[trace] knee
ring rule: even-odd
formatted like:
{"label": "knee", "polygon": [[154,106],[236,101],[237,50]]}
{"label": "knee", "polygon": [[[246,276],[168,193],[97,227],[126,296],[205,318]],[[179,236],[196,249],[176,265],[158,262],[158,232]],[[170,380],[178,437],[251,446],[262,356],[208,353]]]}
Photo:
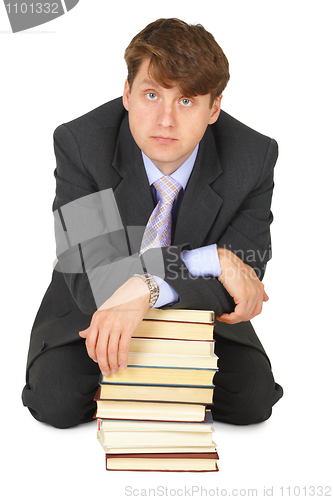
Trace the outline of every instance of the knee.
{"label": "knee", "polygon": [[214,404],[212,407],[212,413],[215,420],[221,421],[237,425],[247,425],[262,422],[268,419],[272,412],[272,406],[271,399],[266,392],[266,386],[262,384],[261,388],[253,388],[249,391],[244,390],[238,393],[226,396],[225,391],[219,387],[215,385],[214,396]]}
{"label": "knee", "polygon": [[240,393],[237,399],[236,412],[233,418],[234,423],[240,425],[246,425],[259,423],[267,420],[272,415],[272,394],[274,390],[274,382],[273,377],[269,374],[265,373],[265,376],[259,380],[255,378],[256,384],[242,393]]}
{"label": "knee", "polygon": [[[72,399],[64,397],[58,398],[52,392],[44,391],[41,386],[38,391],[34,391],[28,384],[23,388],[22,398],[24,406],[27,406],[30,412],[35,419],[39,421],[50,425],[56,428],[63,429],[73,427],[87,420],[83,420],[81,415]],[[92,420],[94,410],[91,415]]]}
{"label": "knee", "polygon": [[267,359],[259,352],[254,354],[255,362],[251,363],[251,369],[241,371],[236,375],[232,385],[228,385],[223,377],[219,377],[216,373],[216,380],[214,392],[214,405],[212,408],[212,412],[214,419],[238,425],[247,425],[262,422],[268,419],[272,413],[272,405],[282,396],[282,390],[280,386],[276,384]]}
{"label": "knee", "polygon": [[80,373],[75,376],[71,375],[64,365],[64,361],[68,361],[64,355],[55,349],[53,349],[39,356],[30,367],[28,375],[28,382],[23,390],[22,397],[23,403],[35,418],[40,421],[62,429],[72,427],[84,422],[92,420],[95,412],[96,406],[93,400],[98,384],[98,376],[95,377],[93,383],[84,388],[80,384],[80,380],[87,378]]}

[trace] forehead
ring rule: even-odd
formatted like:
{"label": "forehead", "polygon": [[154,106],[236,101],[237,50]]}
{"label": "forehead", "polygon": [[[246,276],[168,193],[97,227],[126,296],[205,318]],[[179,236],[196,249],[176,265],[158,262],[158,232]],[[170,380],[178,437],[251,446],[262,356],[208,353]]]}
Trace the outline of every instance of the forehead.
{"label": "forehead", "polygon": [[168,89],[177,90],[180,94],[181,92],[177,86],[175,82],[170,81],[168,87],[164,87],[159,83],[150,75],[148,70],[150,59],[145,59],[141,64],[137,73],[133,81],[133,85],[140,87],[152,87],[162,89]]}

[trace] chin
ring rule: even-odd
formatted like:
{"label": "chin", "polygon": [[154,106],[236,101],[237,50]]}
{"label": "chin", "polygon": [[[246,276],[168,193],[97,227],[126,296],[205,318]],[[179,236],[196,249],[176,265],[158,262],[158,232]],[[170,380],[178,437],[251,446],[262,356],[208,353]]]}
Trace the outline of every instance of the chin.
{"label": "chin", "polygon": [[147,156],[154,162],[168,163],[172,163],[178,160],[178,155],[173,155],[166,151],[164,152],[160,150],[148,149],[147,151],[143,150],[146,155]]}

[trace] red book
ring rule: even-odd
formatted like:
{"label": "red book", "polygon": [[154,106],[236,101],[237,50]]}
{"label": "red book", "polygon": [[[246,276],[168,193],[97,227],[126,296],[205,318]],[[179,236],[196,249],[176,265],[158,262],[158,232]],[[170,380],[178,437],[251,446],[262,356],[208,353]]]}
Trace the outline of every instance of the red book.
{"label": "red book", "polygon": [[195,472],[209,472],[218,471],[217,461],[219,457],[216,451],[211,453],[147,453],[125,454],[106,454],[106,469],[112,471],[128,470],[135,471],[155,471],[184,472],[188,471]]}

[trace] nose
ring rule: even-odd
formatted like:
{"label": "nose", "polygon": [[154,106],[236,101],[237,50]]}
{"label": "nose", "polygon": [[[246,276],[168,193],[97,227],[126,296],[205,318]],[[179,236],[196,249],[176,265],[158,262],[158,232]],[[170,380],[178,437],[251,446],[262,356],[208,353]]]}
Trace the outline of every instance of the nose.
{"label": "nose", "polygon": [[176,122],[174,105],[172,103],[162,102],[159,109],[158,121],[158,125],[159,125],[166,128],[167,127],[174,127]]}

